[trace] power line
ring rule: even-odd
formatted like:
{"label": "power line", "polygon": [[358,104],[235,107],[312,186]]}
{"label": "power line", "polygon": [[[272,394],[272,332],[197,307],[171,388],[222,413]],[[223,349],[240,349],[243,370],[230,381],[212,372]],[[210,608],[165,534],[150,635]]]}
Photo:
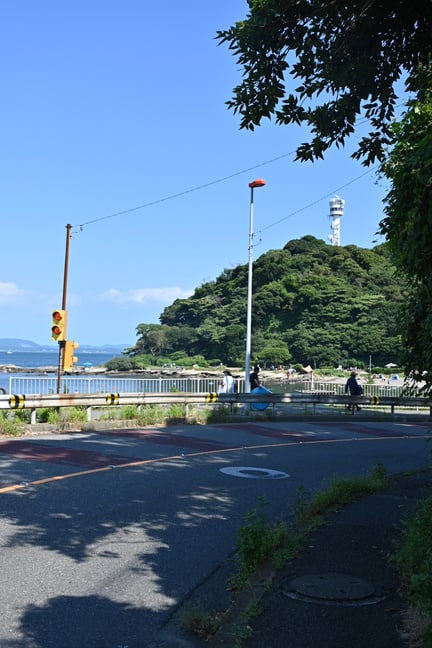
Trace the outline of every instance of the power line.
{"label": "power line", "polygon": [[171,195],[124,210],[88,221],[74,226],[79,228],[82,230],[84,226],[102,221],[149,207],[198,191],[225,181],[253,170],[280,160],[292,155],[296,152],[295,151],[291,151],[253,166],[223,177],[197,186]]}
{"label": "power line", "polygon": [[286,216],[274,222],[259,230],[261,232],[267,230],[296,215],[301,212],[306,210],[338,192],[357,181],[378,167],[380,165],[375,165],[360,175],[335,189],[331,192],[317,199],[311,203],[292,212]]}
{"label": "power line", "polygon": [[[250,167],[241,170],[231,174],[188,189],[174,194],[171,194],[162,198],[104,216],[84,222],[74,226],[82,230],[85,226],[110,219],[118,216],[127,214],[175,199],[183,196],[223,182],[261,167],[271,164],[294,154],[295,150],[290,152],[280,155]],[[377,164],[360,175],[329,193],[304,206],[262,229],[264,231],[272,227],[301,212],[306,210],[337,192],[360,179],[378,167]]]}
{"label": "power line", "polygon": [[[293,155],[297,151],[290,151],[290,152],[280,155],[250,167],[246,168],[234,173],[208,182],[168,196],[133,207],[104,216],[84,222],[74,226],[82,230],[85,226],[130,213],[172,200],[217,184],[259,168]],[[263,231],[272,227],[320,202],[331,195],[363,177],[370,171],[378,167],[376,165],[364,173],[338,188],[304,207],[299,209],[261,230]],[[360,125],[367,121],[367,117],[359,120],[357,125]],[[397,104],[397,107],[404,104]]]}

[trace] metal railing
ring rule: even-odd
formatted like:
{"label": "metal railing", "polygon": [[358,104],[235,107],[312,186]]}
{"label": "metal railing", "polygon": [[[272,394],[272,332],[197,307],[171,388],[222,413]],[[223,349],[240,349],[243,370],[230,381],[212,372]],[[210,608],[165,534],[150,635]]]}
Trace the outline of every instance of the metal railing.
{"label": "metal railing", "polygon": [[[112,392],[104,394],[80,394],[76,393],[39,395],[0,395],[0,409],[13,411],[27,409],[31,411],[31,424],[36,423],[36,411],[41,408],[83,407],[87,408],[87,420],[91,422],[93,408],[127,405],[161,405],[165,406],[184,405],[187,419],[190,405],[221,406],[229,409],[231,415],[255,409],[259,411],[269,408],[271,415],[286,413],[287,407],[294,411],[297,404],[305,408],[303,412],[314,416],[319,412],[347,414],[346,405],[354,405],[371,406],[371,410],[390,408],[390,412],[393,416],[396,408],[407,408],[432,417],[432,400],[427,398],[400,397],[386,396],[381,397],[340,395],[336,394],[302,393],[235,394],[199,393],[123,393]],[[351,412],[353,416],[356,410],[352,406]],[[340,406],[337,410],[334,406]]]}
{"label": "metal railing", "polygon": [[[116,393],[167,393],[175,391],[187,393],[217,392],[220,380],[216,377],[168,377],[140,378],[135,377],[126,378],[106,375],[102,376],[63,376],[61,382],[61,393],[77,393],[82,394],[115,392]],[[336,394],[343,395],[345,391],[345,385],[341,383],[323,382],[312,381],[308,380],[302,381],[262,381],[274,393],[301,393]],[[8,394],[50,394],[57,393],[57,376],[9,376]],[[364,394],[368,396],[388,396],[397,397],[402,394],[402,386],[387,384],[363,384]],[[237,379],[239,392],[244,392],[244,378]]]}
{"label": "metal railing", "polygon": [[[147,378],[122,378],[106,376],[102,377],[86,376],[69,376],[61,378],[61,393],[68,394],[92,394],[112,392],[119,393],[168,393],[174,391],[192,393],[213,392],[217,391],[219,382],[216,378],[167,378],[163,377]],[[22,377],[10,376],[9,381],[9,394],[57,394],[57,377],[53,376]],[[239,389],[243,390],[244,381],[239,382]]]}

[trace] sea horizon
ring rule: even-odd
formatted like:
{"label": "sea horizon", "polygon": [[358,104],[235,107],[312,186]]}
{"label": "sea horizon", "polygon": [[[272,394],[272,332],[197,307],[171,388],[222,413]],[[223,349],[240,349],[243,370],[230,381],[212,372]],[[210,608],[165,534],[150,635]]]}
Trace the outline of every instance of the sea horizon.
{"label": "sea horizon", "polygon": [[[9,367],[12,372],[14,367],[21,369],[34,369],[57,366],[58,362],[58,348],[51,351],[18,350],[10,351],[0,351],[0,366],[8,369]],[[104,364],[115,357],[122,357],[121,351],[117,352],[113,351],[108,353],[106,350],[82,350],[76,349],[76,355],[78,359],[76,367],[100,366]]]}

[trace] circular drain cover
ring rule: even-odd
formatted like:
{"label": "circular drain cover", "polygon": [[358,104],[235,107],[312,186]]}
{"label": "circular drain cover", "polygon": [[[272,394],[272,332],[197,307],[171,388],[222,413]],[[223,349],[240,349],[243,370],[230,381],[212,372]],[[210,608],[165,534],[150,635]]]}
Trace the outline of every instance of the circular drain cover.
{"label": "circular drain cover", "polygon": [[300,577],[294,579],[289,582],[284,590],[284,594],[293,598],[320,599],[333,602],[358,601],[372,597],[375,593],[375,587],[367,581],[355,576],[329,572],[331,573],[313,574]]}
{"label": "circular drain cover", "polygon": [[253,467],[246,467],[240,466],[238,467],[227,467],[219,469],[221,472],[232,476],[245,478],[260,479],[283,479],[290,476],[286,473],[276,470]]}

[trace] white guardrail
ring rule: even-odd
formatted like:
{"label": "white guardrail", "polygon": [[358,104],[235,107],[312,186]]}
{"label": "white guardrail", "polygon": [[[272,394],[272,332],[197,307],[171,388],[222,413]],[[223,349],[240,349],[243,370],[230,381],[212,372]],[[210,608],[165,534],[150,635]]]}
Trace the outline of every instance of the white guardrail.
{"label": "white guardrail", "polygon": [[[391,414],[395,415],[395,408],[413,408],[419,413],[432,416],[432,399],[420,398],[385,396],[380,397],[370,396],[353,396],[337,394],[310,393],[304,392],[286,393],[250,394],[243,393],[233,394],[219,394],[215,392],[199,393],[127,393],[111,392],[103,394],[47,394],[33,395],[17,394],[0,396],[0,410],[16,410],[29,409],[31,413],[31,424],[35,424],[37,410],[41,408],[86,407],[87,413],[87,421],[92,421],[92,410],[96,408],[129,405],[141,406],[150,405],[159,405],[168,406],[177,404],[185,406],[187,419],[189,405],[226,406],[233,415],[238,411],[244,413],[244,407],[260,410],[271,408],[271,414],[275,416],[275,409],[278,408],[278,415],[284,413],[280,410],[297,405],[308,406],[308,412],[315,416],[319,407],[355,404],[383,408],[390,408]],[[352,415],[356,411],[353,406]]]}
{"label": "white guardrail", "polygon": [[[190,392],[204,392],[217,391],[219,381],[217,377],[211,378],[147,377],[143,378],[131,377],[106,376],[62,376],[60,383],[60,393],[80,393],[84,394],[113,392],[118,393],[134,393],[151,392],[164,393],[173,391]],[[53,376],[10,376],[8,382],[8,394],[47,394],[58,393],[58,377]],[[239,382],[239,389],[243,390],[244,381]]]}
{"label": "white guardrail", "polygon": [[[175,391],[190,393],[216,392],[220,381],[217,376],[211,377],[145,377],[141,378],[104,375],[105,376],[61,376],[60,393],[139,393],[146,392],[167,393]],[[307,380],[268,380],[263,381],[263,385],[275,393],[312,392],[332,394],[345,394],[345,383],[322,382]],[[3,393],[14,394],[52,394],[58,392],[58,379],[54,376],[16,376],[9,376],[8,383],[8,389],[0,389]],[[390,383],[386,384],[362,384],[365,396],[402,396],[402,386]],[[244,378],[237,378],[238,392],[244,392]]]}

